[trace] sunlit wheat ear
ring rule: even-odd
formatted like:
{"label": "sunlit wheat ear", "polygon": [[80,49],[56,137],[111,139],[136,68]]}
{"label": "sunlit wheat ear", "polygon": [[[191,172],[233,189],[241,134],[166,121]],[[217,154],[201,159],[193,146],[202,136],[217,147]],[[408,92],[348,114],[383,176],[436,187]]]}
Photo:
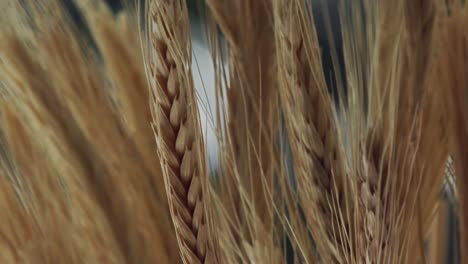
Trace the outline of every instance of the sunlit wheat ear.
{"label": "sunlit wheat ear", "polygon": [[299,1],[277,1],[275,9],[276,30],[278,47],[277,47],[279,71],[279,88],[286,126],[288,130],[288,136],[292,151],[294,168],[298,184],[298,192],[309,229],[317,246],[318,253],[325,263],[340,263],[344,261],[340,240],[344,240],[344,234],[342,214],[344,209],[343,196],[344,172],[341,147],[333,114],[333,105],[328,93],[321,65],[321,59],[320,50],[312,18],[306,5]]}
{"label": "sunlit wheat ear", "polygon": [[217,263],[216,247],[213,233],[210,226],[211,222],[210,217],[211,204],[209,202],[208,177],[206,168],[203,144],[199,122],[191,70],[191,53],[189,20],[185,4],[178,1],[152,1],[147,9],[149,42],[148,50],[149,76],[151,87],[151,101],[153,113],[156,140],[164,174],[168,199],[173,222],[175,227],[181,253],[184,263]]}

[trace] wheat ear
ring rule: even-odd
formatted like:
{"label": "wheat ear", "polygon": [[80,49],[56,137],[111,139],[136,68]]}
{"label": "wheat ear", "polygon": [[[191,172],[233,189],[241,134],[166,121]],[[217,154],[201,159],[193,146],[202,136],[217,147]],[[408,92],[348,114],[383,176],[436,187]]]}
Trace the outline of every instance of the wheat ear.
{"label": "wheat ear", "polygon": [[[358,189],[358,209],[355,216],[358,221],[356,244],[354,252],[358,261],[412,263],[418,259],[424,259],[423,242],[430,225],[428,223],[436,204],[443,175],[443,166],[447,153],[445,148],[446,134],[444,129],[434,129],[439,121],[443,123],[444,117],[441,113],[439,91],[431,85],[429,77],[434,64],[432,51],[434,46],[434,26],[436,19],[436,9],[432,0],[414,2],[398,1],[394,2],[384,1],[369,4],[367,11],[370,19],[366,28],[372,35],[368,35],[370,46],[367,56],[370,61],[362,61],[369,65],[367,84],[368,90],[368,104],[362,109],[369,109],[366,132],[360,131],[366,136],[356,152],[361,161],[357,161],[358,167],[354,167]],[[440,147],[441,151],[429,158],[430,144]],[[361,123],[352,118],[351,122]]]}
{"label": "wheat ear", "polygon": [[342,193],[342,180],[343,166],[340,159],[339,140],[333,116],[331,99],[328,94],[325,81],[320,62],[321,62],[319,47],[312,19],[307,12],[307,7],[300,1],[278,1],[276,8],[277,33],[278,53],[280,69],[279,87],[281,102],[285,115],[285,120],[292,151],[296,175],[299,185],[298,193],[302,203],[308,225],[316,244],[320,256],[325,263],[339,263],[343,262],[339,240],[341,224],[336,209],[341,207],[339,203],[339,197]]}
{"label": "wheat ear", "polygon": [[202,141],[200,128],[198,124],[196,103],[190,65],[191,58],[188,15],[185,4],[178,1],[152,1],[149,6],[150,16],[150,36],[151,44],[150,56],[155,59],[150,62],[150,79],[152,91],[152,103],[155,132],[166,184],[166,191],[183,261],[187,263],[216,263],[208,222],[207,185],[207,173],[202,152]]}

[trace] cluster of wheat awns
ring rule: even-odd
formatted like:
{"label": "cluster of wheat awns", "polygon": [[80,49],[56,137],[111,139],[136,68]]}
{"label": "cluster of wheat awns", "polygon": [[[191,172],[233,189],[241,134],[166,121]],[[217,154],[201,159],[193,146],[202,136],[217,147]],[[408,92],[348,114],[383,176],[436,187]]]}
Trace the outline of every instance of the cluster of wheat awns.
{"label": "cluster of wheat awns", "polygon": [[[0,10],[0,263],[224,263],[444,263],[448,253],[443,187],[448,186],[457,206],[461,260],[468,264],[468,17],[468,8],[456,0],[342,0],[340,17],[343,47],[332,47],[331,56],[337,65],[336,48],[343,49],[345,72],[335,71],[334,77],[322,69],[322,52],[308,0],[205,0],[200,7],[205,20],[207,41],[212,57],[217,100],[213,119],[218,143],[217,175],[210,178],[198,106],[199,102],[193,79],[190,21],[185,0],[128,1],[122,12],[114,15],[102,1],[74,0],[87,27],[77,27],[59,0],[35,1],[1,1]],[[449,156],[457,177],[444,172]]]}

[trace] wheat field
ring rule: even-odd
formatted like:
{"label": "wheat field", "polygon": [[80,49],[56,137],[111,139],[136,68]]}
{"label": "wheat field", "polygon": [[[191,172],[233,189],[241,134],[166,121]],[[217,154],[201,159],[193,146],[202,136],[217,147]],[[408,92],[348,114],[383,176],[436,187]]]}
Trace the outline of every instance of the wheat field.
{"label": "wheat field", "polygon": [[[0,264],[29,264],[121,264],[180,263],[186,264],[277,263],[411,264],[468,263],[468,8],[463,0],[339,0],[337,6],[338,24],[326,6],[313,1],[293,0],[121,0],[122,6],[117,12],[103,0],[0,0]],[[193,16],[199,16],[206,56],[194,55]],[[198,58],[206,61],[211,68],[198,67]]]}

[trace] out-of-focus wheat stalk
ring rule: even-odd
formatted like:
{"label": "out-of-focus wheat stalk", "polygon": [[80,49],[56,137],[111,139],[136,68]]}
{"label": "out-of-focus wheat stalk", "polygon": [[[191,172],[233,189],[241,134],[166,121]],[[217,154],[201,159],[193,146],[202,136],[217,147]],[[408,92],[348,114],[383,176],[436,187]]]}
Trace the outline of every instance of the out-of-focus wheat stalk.
{"label": "out-of-focus wheat stalk", "polygon": [[[18,255],[18,261],[64,263],[175,263],[180,260],[165,198],[161,171],[158,163],[151,161],[155,156],[148,142],[152,140],[150,109],[147,102],[148,94],[138,42],[127,41],[128,29],[135,21],[116,20],[104,7],[87,7],[84,2],[82,6],[99,48],[100,58],[85,39],[81,39],[59,2],[50,1],[46,6],[31,0],[23,11],[23,6],[17,6],[16,14],[22,23],[6,25],[4,29],[12,32],[3,34],[1,52],[1,72],[5,95],[3,105],[14,114],[2,124],[9,133],[5,145],[14,153],[19,152],[18,156],[11,155],[12,163],[11,183],[2,177],[1,182],[17,191],[17,195],[27,209],[27,221],[38,227],[29,237],[19,237],[13,253]],[[119,57],[126,65],[117,76]],[[11,214],[2,214],[2,221],[12,221]],[[21,232],[22,228],[12,228],[10,232]],[[17,133],[17,129],[23,129],[25,133]],[[113,36],[112,47],[108,41]]]}

